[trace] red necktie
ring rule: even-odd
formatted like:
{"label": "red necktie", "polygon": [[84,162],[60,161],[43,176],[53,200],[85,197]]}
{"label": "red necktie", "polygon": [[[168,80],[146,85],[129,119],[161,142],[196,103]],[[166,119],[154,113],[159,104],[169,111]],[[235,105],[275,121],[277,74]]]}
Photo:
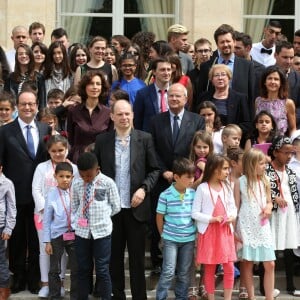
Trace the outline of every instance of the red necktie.
{"label": "red necktie", "polygon": [[160,95],[161,94],[160,98],[160,102],[161,112],[166,112],[167,110],[166,103],[164,97],[166,90],[159,90]]}

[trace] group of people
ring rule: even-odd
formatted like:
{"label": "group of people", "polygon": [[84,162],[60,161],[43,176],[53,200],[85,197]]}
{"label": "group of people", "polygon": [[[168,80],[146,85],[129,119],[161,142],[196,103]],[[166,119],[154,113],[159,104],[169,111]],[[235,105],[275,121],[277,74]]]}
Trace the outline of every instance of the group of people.
{"label": "group of people", "polygon": [[[67,32],[61,27],[52,31],[50,47],[43,44],[45,29],[42,23],[33,22],[28,29],[18,25],[12,32],[13,50],[6,53],[0,48],[1,80],[4,89],[0,94],[0,256],[0,299],[8,299],[10,292],[17,293],[26,289],[40,297],[58,299],[65,295],[64,280],[68,256],[71,273],[70,299],[87,300],[90,293],[103,299],[126,299],[124,260],[126,247],[128,252],[131,294],[134,300],[147,299],[145,272],[145,241],[147,232],[151,231],[150,249],[153,275],[159,275],[156,299],[166,299],[176,270],[175,298],[194,300],[199,295],[203,298],[214,299],[216,267],[224,271],[224,299],[231,300],[234,280],[234,268],[240,267],[240,299],[255,299],[252,272],[254,262],[260,262],[261,292],[270,300],[280,293],[274,286],[275,250],[283,250],[288,292],[296,296],[300,294],[293,283],[295,255],[293,251],[299,247],[299,195],[300,179],[296,175],[300,165],[300,134],[297,129],[300,124],[300,74],[292,66],[294,55],[300,51],[281,34],[281,23],[271,20],[264,30],[264,41],[253,45],[250,35],[235,31],[229,24],[222,24],[213,32],[217,50],[213,52],[211,42],[204,38],[198,39],[192,46],[188,45],[188,29],[177,23],[168,28],[167,40],[156,41],[152,32],[139,32],[130,39],[121,35],[111,36],[110,43],[102,36],[92,37],[87,46],[77,43],[69,45]],[[200,286],[196,282],[195,268],[201,266]],[[5,240],[8,240],[9,264],[5,256]],[[29,36],[33,42],[31,48],[27,43]],[[10,271],[14,277],[9,287]],[[300,37],[297,30],[294,41]]]}

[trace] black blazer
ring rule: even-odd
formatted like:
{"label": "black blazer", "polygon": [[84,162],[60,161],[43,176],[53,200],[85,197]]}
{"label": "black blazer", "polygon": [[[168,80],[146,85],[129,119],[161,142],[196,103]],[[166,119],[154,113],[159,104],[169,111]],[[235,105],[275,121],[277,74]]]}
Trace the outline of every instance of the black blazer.
{"label": "black blazer", "polygon": [[[132,130],[130,138],[130,177],[131,181],[130,186],[130,196],[132,196],[137,189],[144,185],[147,187],[147,193],[145,199],[138,207],[132,208],[134,217],[141,222],[149,220],[150,216],[150,200],[149,193],[156,183],[160,172],[156,157],[152,138],[150,134],[137,130]],[[99,134],[96,139],[95,147],[95,151],[99,164],[101,172],[111,178],[115,180],[115,141],[116,131],[111,131],[105,133]]]}
{"label": "black blazer", "polygon": [[154,141],[155,147],[157,154],[160,167],[163,172],[172,170],[172,165],[174,160],[179,157],[184,157],[188,158],[190,151],[190,146],[194,135],[196,131],[205,129],[205,122],[204,118],[199,115],[185,110],[182,119],[178,137],[175,146],[173,146],[172,139],[172,132],[169,112],[160,113],[152,118],[151,123],[151,131]]}
{"label": "black blazer", "polygon": [[[254,105],[255,101],[254,94],[254,87],[255,83],[254,72],[254,67],[252,62],[242,58],[235,56],[233,72],[232,83],[231,87],[236,91],[248,95],[248,107],[250,112],[251,118],[254,114]],[[199,104],[199,98],[201,94],[207,91],[211,91],[215,90],[208,78],[208,74],[210,69],[213,65],[217,63],[218,57],[213,56],[210,60],[202,64],[201,63],[198,81],[199,86],[198,89],[198,94],[194,98],[196,108]]]}
{"label": "black blazer", "polygon": [[12,180],[15,186],[16,200],[17,205],[23,205],[33,203],[32,192],[32,180],[35,169],[38,164],[46,160],[47,160],[47,152],[44,141],[44,136],[51,134],[51,128],[46,124],[37,122],[37,125],[39,133],[39,142],[37,151],[34,160],[30,156],[25,139],[17,119],[12,122],[4,126],[0,127],[0,161],[2,161],[3,169],[4,174],[10,179]]}

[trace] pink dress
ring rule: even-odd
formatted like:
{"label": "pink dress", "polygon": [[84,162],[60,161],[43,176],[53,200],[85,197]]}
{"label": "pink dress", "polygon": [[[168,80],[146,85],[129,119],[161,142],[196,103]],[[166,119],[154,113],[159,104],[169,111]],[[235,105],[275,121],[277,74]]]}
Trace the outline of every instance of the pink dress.
{"label": "pink dress", "polygon": [[200,178],[202,174],[202,170],[196,165],[201,161],[205,163],[207,162],[207,159],[205,157],[201,157],[197,159],[195,163],[195,174],[194,179],[196,180]]}
{"label": "pink dress", "polygon": [[[232,262],[236,260],[236,254],[234,240],[234,236],[231,230],[229,225],[216,222],[209,224],[204,234],[199,233],[198,238],[196,260],[196,264],[220,264],[225,263]],[[222,202],[220,196],[218,196],[213,213],[213,216],[226,215],[226,211]]]}

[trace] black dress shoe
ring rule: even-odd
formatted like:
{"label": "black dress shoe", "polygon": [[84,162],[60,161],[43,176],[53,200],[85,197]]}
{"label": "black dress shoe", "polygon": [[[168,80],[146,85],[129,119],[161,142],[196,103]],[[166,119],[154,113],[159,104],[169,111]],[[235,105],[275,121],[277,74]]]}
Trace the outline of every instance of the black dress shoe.
{"label": "black dress shoe", "polygon": [[38,284],[28,284],[28,289],[30,292],[30,293],[34,294],[38,294],[40,289],[40,285]]}
{"label": "black dress shoe", "polygon": [[12,286],[11,287],[11,293],[13,294],[18,293],[25,290],[26,288],[25,284],[20,282],[21,281],[14,281]]}

